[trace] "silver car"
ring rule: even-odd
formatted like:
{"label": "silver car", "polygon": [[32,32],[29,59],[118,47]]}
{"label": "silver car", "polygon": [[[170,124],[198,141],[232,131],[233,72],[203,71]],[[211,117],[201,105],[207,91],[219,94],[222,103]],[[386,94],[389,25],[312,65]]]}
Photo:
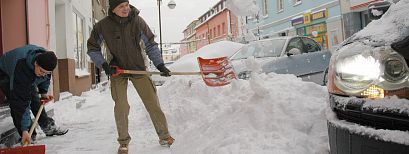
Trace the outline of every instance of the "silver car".
{"label": "silver car", "polygon": [[250,76],[251,68],[246,67],[246,59],[253,56],[257,62],[261,65],[262,72],[267,73],[274,72],[280,74],[292,74],[303,79],[305,81],[310,81],[322,85],[326,85],[326,74],[325,72],[328,68],[331,53],[327,50],[322,50],[321,46],[317,42],[310,38],[298,36],[292,37],[281,37],[256,41],[248,44],[243,47],[233,55],[230,60],[239,79],[248,79]]}

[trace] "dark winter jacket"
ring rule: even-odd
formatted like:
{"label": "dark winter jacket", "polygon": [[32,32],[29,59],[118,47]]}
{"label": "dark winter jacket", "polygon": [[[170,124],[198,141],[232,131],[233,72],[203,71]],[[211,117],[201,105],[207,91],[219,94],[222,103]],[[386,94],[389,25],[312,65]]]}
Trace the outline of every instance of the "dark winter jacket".
{"label": "dark winter jacket", "polygon": [[18,108],[20,112],[24,112],[18,114],[23,114],[23,120],[21,125],[23,131],[28,129],[31,123],[30,114],[31,94],[38,88],[40,94],[44,94],[47,93],[49,87],[51,75],[47,75],[43,77],[37,77],[34,72],[34,62],[35,56],[46,51],[45,49],[34,45],[25,45],[25,46],[11,50],[0,57],[0,83],[8,88],[9,92],[7,100],[10,104],[11,109]]}
{"label": "dark winter jacket", "polygon": [[118,66],[124,69],[137,70],[146,70],[139,42],[143,40],[146,47],[146,53],[156,66],[163,63],[161,53],[154,39],[154,35],[144,20],[138,15],[139,12],[135,7],[131,6],[129,16],[124,18],[116,15],[110,11],[108,16],[103,19],[96,24],[93,29],[87,43],[88,49],[88,54],[99,69],[105,61],[101,52],[101,44],[105,42],[112,57],[112,61],[108,62],[112,65]]}

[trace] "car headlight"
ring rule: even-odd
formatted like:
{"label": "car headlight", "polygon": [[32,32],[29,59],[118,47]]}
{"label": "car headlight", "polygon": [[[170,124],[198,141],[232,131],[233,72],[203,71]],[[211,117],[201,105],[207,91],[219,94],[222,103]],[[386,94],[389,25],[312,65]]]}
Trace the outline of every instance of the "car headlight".
{"label": "car headlight", "polygon": [[333,73],[332,78],[329,78],[329,83],[332,87],[329,88],[330,92],[361,97],[376,98],[380,98],[386,95],[392,94],[391,91],[396,92],[409,87],[408,76],[408,67],[404,58],[390,48],[382,47],[376,48],[371,51],[369,47],[361,48],[358,50],[366,50],[362,52],[349,52],[339,54],[333,59],[332,66],[330,70]]}
{"label": "car headlight", "polygon": [[406,78],[408,72],[406,68],[406,64],[405,60],[401,56],[397,54],[394,54],[385,59],[384,64],[384,76],[385,80],[392,82],[398,82]]}
{"label": "car headlight", "polygon": [[359,54],[357,55],[351,56],[343,58],[337,60],[335,69],[336,79],[335,84],[342,90],[348,93],[355,93],[363,90],[367,88],[375,81],[379,78],[380,74],[380,63],[374,57],[370,56],[366,56]]}

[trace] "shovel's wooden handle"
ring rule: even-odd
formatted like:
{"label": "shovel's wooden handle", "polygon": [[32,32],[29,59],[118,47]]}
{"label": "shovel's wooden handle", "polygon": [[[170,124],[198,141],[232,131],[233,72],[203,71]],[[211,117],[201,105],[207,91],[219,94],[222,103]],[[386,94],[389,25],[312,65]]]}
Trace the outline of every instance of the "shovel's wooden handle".
{"label": "shovel's wooden handle", "polygon": [[[36,115],[33,123],[29,131],[29,136],[31,137],[33,133],[38,121],[42,111],[44,108],[44,104],[41,104],[41,105]],[[23,145],[23,146],[27,146],[29,144],[28,142],[24,142]]]}
{"label": "shovel's wooden handle", "polygon": [[44,104],[41,104],[41,105],[37,113],[34,121],[30,129],[29,133],[30,137],[32,135],[34,130],[36,126],[42,111],[44,108]]}
{"label": "shovel's wooden handle", "polygon": [[[160,72],[153,72],[143,71],[127,70],[123,70],[123,73],[128,74],[152,74],[159,75],[162,73]],[[200,75],[203,73],[199,72],[170,72],[170,75]]]}

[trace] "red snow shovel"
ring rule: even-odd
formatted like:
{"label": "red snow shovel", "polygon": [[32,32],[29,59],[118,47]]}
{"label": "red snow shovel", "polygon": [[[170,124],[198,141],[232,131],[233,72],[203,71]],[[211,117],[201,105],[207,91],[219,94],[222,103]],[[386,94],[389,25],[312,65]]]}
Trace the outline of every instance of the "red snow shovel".
{"label": "red snow shovel", "polygon": [[[45,145],[28,145],[27,141],[23,146],[12,148],[0,148],[0,154],[45,154]],[[37,114],[31,127],[29,131],[29,136],[31,136],[37,124],[39,118],[43,109],[44,109],[44,105],[48,103],[48,102],[52,100],[45,99],[41,99],[41,105]]]}
{"label": "red snow shovel", "polygon": [[[208,59],[204,59],[200,57],[198,57],[198,62],[200,70],[200,72],[170,72],[171,75],[201,75],[204,81],[207,86],[221,86],[229,84],[231,80],[236,79],[236,77],[233,68],[229,63],[227,57],[214,58]],[[114,66],[116,69],[116,73],[111,76],[118,76],[121,74],[155,74],[159,75],[162,73],[160,72],[136,71],[134,70],[125,70],[120,68],[116,66]]]}

